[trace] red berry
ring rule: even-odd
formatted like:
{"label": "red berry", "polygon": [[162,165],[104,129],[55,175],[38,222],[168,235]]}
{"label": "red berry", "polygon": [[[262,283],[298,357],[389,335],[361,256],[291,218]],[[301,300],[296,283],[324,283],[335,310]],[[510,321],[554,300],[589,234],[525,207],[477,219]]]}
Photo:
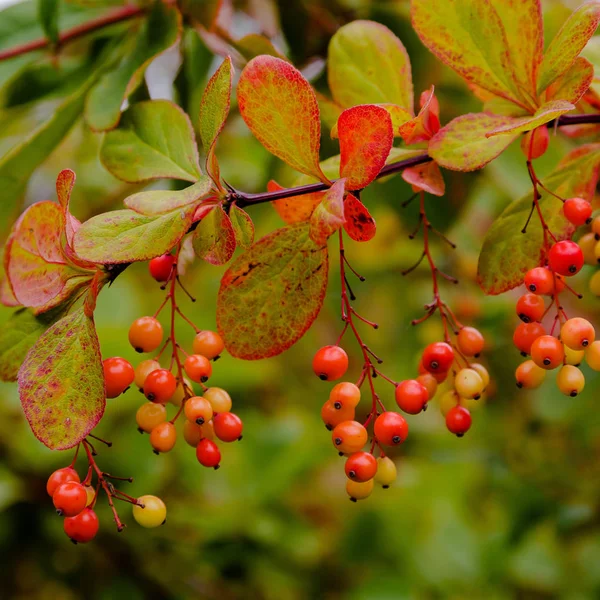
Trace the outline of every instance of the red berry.
{"label": "red berry", "polygon": [[157,369],[148,375],[144,383],[143,390],[146,398],[152,402],[163,404],[167,402],[174,395],[177,385],[177,381],[174,375],[168,369]]}
{"label": "red berry", "polygon": [[446,415],[446,425],[449,431],[457,435],[457,437],[461,437],[470,429],[472,420],[470,413],[467,409],[461,406],[456,406],[451,408]]}
{"label": "red berry", "polygon": [[524,281],[526,288],[531,292],[540,295],[548,295],[553,293],[555,286],[553,273],[548,269],[544,267],[537,267],[528,271],[525,276]]}
{"label": "red berry", "polygon": [[242,435],[243,425],[242,421],[236,414],[229,412],[217,413],[213,418],[214,433],[221,441],[230,442],[241,439]]}
{"label": "red berry", "polygon": [[155,454],[170,452],[176,444],[177,434],[175,426],[169,421],[160,423],[154,427],[150,433],[150,443]]}
{"label": "red berry", "polygon": [[184,364],[184,368],[189,378],[198,383],[207,381],[210,377],[212,373],[212,366],[208,358],[199,354],[194,354],[187,357]]}
{"label": "red berry", "polygon": [[355,407],[348,405],[344,405],[339,408],[336,408],[335,403],[328,400],[323,405],[321,411],[321,417],[327,429],[331,430],[339,424],[345,421],[354,420],[355,416]]}
{"label": "red berry", "polygon": [[345,464],[345,472],[348,478],[358,482],[364,482],[373,478],[377,471],[377,461],[371,453],[361,451],[350,455]]}
{"label": "red berry", "polygon": [[435,373],[441,373],[446,372],[451,368],[454,358],[454,353],[452,348],[447,342],[437,342],[431,344],[425,348],[422,358],[423,366],[428,372]]}
{"label": "red berry", "polygon": [[580,271],[584,263],[584,258],[583,253],[578,244],[570,240],[564,240],[558,242],[551,247],[549,252],[548,259],[550,268],[557,273],[564,276],[570,276],[574,275]]}
{"label": "red berry", "polygon": [[151,260],[149,263],[149,270],[152,277],[159,282],[165,282],[169,280],[172,272],[175,261],[175,257],[170,254],[165,254]]}
{"label": "red berry", "polygon": [[547,150],[549,143],[549,137],[548,128],[544,125],[526,133],[523,137],[521,143],[521,148],[523,153],[528,160],[536,159],[542,156]]}
{"label": "red berry", "polygon": [[348,357],[345,351],[339,346],[330,345],[323,347],[317,351],[313,359],[313,370],[318,377],[323,380],[333,381],[341,378],[345,373],[348,367]]}
{"label": "red berry", "polygon": [[332,436],[332,441],[337,450],[342,453],[352,453],[360,451],[367,441],[368,437],[367,431],[363,425],[355,420],[350,421],[344,421],[340,423],[333,429]]}
{"label": "red berry", "polygon": [[564,358],[564,348],[562,342],[556,338],[550,335],[545,335],[536,339],[531,346],[531,357],[535,364],[542,368],[549,370],[554,369],[562,363]]}
{"label": "red berry", "polygon": [[203,466],[218,469],[221,458],[221,454],[217,445],[212,441],[205,438],[200,441],[196,448],[196,455],[198,460]]}
{"label": "red berry", "polygon": [[58,514],[70,517],[78,514],[87,506],[87,493],[84,486],[80,483],[75,481],[69,481],[60,485],[55,491],[52,497],[54,505]]}
{"label": "red berry", "polygon": [[355,408],[359,403],[361,396],[360,388],[359,388],[354,384],[350,382],[340,382],[334,386],[329,395],[329,400],[338,411],[345,407]]}
{"label": "red berry", "polygon": [[395,389],[395,399],[400,409],[409,414],[418,414],[425,408],[429,398],[428,390],[416,379],[401,381]]}
{"label": "red berry", "polygon": [[64,518],[64,530],[67,536],[75,543],[86,543],[91,541],[97,534],[99,527],[99,522],[96,514],[92,508],[86,508],[75,516]]}
{"label": "red berry", "polygon": [[545,310],[545,304],[544,300],[541,296],[531,293],[527,293],[519,298],[516,305],[516,312],[520,319],[526,323],[534,321],[540,321],[544,314]]}
{"label": "red berry", "polygon": [[575,226],[581,226],[587,223],[591,222],[592,208],[591,203],[582,198],[574,197],[575,198],[570,198],[565,201],[563,207],[565,217]]}
{"label": "red berry", "polygon": [[398,445],[406,440],[408,433],[408,424],[402,415],[398,413],[390,411],[386,411],[379,416],[375,421],[374,426],[374,433],[378,441],[382,444],[390,446]]}
{"label": "red berry", "polygon": [[437,383],[443,383],[446,379],[448,375],[448,371],[446,371],[435,373],[430,373],[425,367],[421,357],[418,367],[418,371],[421,376],[427,374],[432,375],[435,379]]}
{"label": "red berry", "polygon": [[475,327],[462,327],[459,332],[457,338],[457,342],[458,348],[463,355],[467,357],[476,357],[480,354],[484,347],[485,341],[483,335]]}
{"label": "red berry", "polygon": [[56,470],[52,473],[48,479],[46,489],[49,496],[52,497],[57,488],[64,483],[71,481],[80,482],[79,474],[71,467],[67,467]]}
{"label": "red berry", "polygon": [[121,394],[133,383],[135,376],[135,371],[131,364],[126,360],[120,357],[113,357],[103,360],[103,367],[107,398],[115,398]]}
{"label": "red berry", "polygon": [[524,355],[530,354],[532,343],[538,338],[546,334],[546,330],[542,324],[537,322],[530,323],[521,323],[516,328],[513,337],[513,342],[517,349]]}
{"label": "red berry", "polygon": [[163,337],[163,329],[161,324],[155,317],[145,316],[134,321],[129,330],[129,342],[138,353],[146,352],[150,352],[157,349],[161,344]]}

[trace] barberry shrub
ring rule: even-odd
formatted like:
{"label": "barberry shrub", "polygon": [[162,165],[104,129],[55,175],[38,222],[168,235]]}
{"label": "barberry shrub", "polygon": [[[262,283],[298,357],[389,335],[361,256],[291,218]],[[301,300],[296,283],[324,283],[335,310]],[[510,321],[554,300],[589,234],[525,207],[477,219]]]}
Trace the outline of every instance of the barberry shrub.
{"label": "barberry shrub", "polygon": [[[401,40],[381,23],[363,20],[343,24],[330,38],[326,56],[327,84],[318,88],[264,35],[219,39],[223,6],[157,0],[97,14],[98,8],[67,9],[55,1],[39,13],[46,40],[0,52],[0,61],[9,61],[46,46],[60,63],[63,48],[74,39],[95,35],[94,57],[78,67],[78,86],[47,120],[0,159],[0,178],[6,213],[19,212],[5,239],[0,301],[16,310],[0,334],[0,377],[17,382],[23,411],[35,436],[51,450],[76,449],[71,463],[51,474],[47,487],[69,538],[77,543],[91,542],[100,527],[94,508],[100,494],[106,495],[118,530],[124,529],[113,500],[132,503],[134,519],[145,528],[164,524],[168,508],[155,495],[129,496],[115,485],[96,462],[95,431],[106,410],[106,398],[117,398],[133,386],[142,392],[135,422],[156,455],[179,450],[178,438],[195,448],[201,466],[216,469],[227,464],[227,445],[243,439],[244,423],[232,410],[235,397],[209,382],[223,352],[241,360],[258,360],[284,353],[308,331],[322,308],[330,283],[340,296],[341,326],[305,362],[305,371],[323,380],[322,420],[344,462],[347,495],[355,502],[393,484],[398,468],[388,455],[412,436],[411,426],[435,399],[449,432],[460,438],[478,426],[471,414],[494,386],[484,358],[490,342],[449,299],[457,278],[439,268],[445,257],[432,242],[435,237],[453,253],[461,248],[433,226],[428,211],[432,195],[445,202],[445,171],[480,171],[519,139],[522,153],[519,167],[530,182],[530,192],[511,203],[485,231],[476,276],[483,293],[494,296],[517,288],[514,345],[527,359],[516,367],[516,386],[526,389],[543,385],[547,371],[555,370],[558,390],[573,398],[585,388],[581,364],[600,370],[599,348],[593,324],[570,307],[569,299],[581,296],[570,279],[600,258],[600,223],[593,213],[600,158],[600,145],[593,138],[564,155],[552,173],[540,177],[534,163],[562,137],[597,136],[600,100],[594,81],[594,66],[581,54],[600,21],[600,2],[588,2],[572,12],[545,49],[541,1],[411,0],[411,24],[425,47],[463,79],[483,108],[444,123],[433,80],[415,99],[410,58]],[[398,278],[424,268],[431,278],[431,295],[414,327],[439,317],[440,336],[417,351],[412,377],[399,381],[365,340],[365,331],[379,325],[356,310],[354,290],[365,279],[351,264],[348,254],[358,255],[378,233],[368,206],[368,189],[380,178],[401,175],[414,194],[397,205],[416,202],[417,261]],[[67,167],[57,173],[55,198],[21,207],[27,180],[82,113],[88,130],[101,134],[100,159],[108,175],[131,185],[120,209],[99,212],[81,223],[69,208],[76,173]],[[153,314],[136,317],[123,341],[143,356],[135,366],[121,357],[102,356],[94,319],[97,297],[136,262],[148,263],[148,277],[166,293]],[[264,149],[297,173],[288,188],[272,180],[256,194],[233,187],[221,172],[219,140],[234,110]],[[216,298],[215,330],[200,330],[178,301],[182,294],[195,300],[182,279],[194,260],[224,268]],[[148,98],[143,75],[154,58],[177,47],[182,54],[177,101]],[[193,86],[198,32],[219,63],[203,90]],[[253,208],[269,202],[285,225],[254,240]],[[26,93],[18,64],[5,102]],[[87,459],[87,474],[82,480],[75,468],[78,452]],[[181,327],[193,330],[193,344],[186,348],[181,342]],[[67,10],[72,28],[63,29],[60,10]],[[600,295],[600,283],[594,275],[590,289]],[[324,128],[332,139],[321,146]],[[109,28],[120,20],[132,27]]]}

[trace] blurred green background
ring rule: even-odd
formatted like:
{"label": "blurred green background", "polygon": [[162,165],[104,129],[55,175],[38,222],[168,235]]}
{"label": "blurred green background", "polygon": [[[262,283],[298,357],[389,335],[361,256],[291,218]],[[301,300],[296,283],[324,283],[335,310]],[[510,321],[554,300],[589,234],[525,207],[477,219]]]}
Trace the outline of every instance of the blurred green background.
{"label": "blurred green background", "polygon": [[[349,502],[344,489],[343,461],[335,452],[318,414],[331,386],[316,379],[311,370],[312,354],[322,344],[333,343],[340,331],[338,270],[333,264],[325,307],[311,331],[284,355],[256,363],[236,360],[226,355],[216,363],[211,384],[227,388],[245,425],[243,442],[224,446],[221,470],[204,470],[181,437],[172,453],[155,457],[146,437],[137,433],[134,415],[142,400],[136,389],[108,402],[105,416],[95,433],[114,442],[110,450],[98,444],[99,463],[106,472],[135,478],[122,489],[136,496],[149,493],[161,496],[169,508],[167,525],[148,531],[135,524],[128,504],[118,506],[128,529],[117,535],[104,497],[99,503],[100,533],[91,545],[71,545],[44,489],[48,473],[71,461],[71,452],[51,452],[34,438],[22,414],[15,384],[0,384],[0,597],[14,599],[94,599],[190,598],[290,600],[319,598],[344,600],[564,598],[574,600],[600,597],[600,424],[597,374],[585,369],[586,390],[574,400],[558,394],[551,373],[544,387],[532,393],[517,391],[512,374],[520,359],[511,342],[518,291],[485,299],[474,282],[477,257],[486,228],[503,207],[529,189],[526,167],[516,144],[479,174],[445,173],[447,196],[426,199],[431,221],[459,246],[454,252],[436,241],[434,251],[442,269],[459,277],[461,286],[444,285],[443,294],[463,321],[481,328],[488,342],[484,360],[494,379],[493,392],[473,410],[474,426],[462,440],[448,434],[435,401],[427,412],[409,419],[411,437],[396,453],[398,483],[356,504]],[[384,360],[383,371],[396,380],[414,376],[422,347],[441,336],[437,318],[415,329],[409,325],[431,298],[430,272],[423,266],[406,278],[399,274],[419,257],[422,242],[407,239],[416,222],[416,205],[403,210],[399,206],[412,192],[399,176],[370,187],[362,196],[378,223],[377,238],[366,244],[348,244],[348,258],[368,281],[354,285],[359,312],[379,322],[379,331],[365,331],[365,339]],[[388,25],[406,45],[412,61],[416,95],[434,83],[440,101],[442,122],[481,107],[466,85],[422,48],[407,19],[409,2],[356,0],[265,2],[236,3],[235,31],[267,30],[263,17],[268,14],[276,44],[312,75],[315,86],[325,92],[323,64],[327,41],[338,25],[356,18],[370,18]],[[123,198],[138,189],[118,182],[96,160],[100,138],[79,122],[36,172],[27,189],[26,203],[54,197],[54,179],[61,168],[73,168],[78,176],[71,210],[81,219],[120,206]],[[0,70],[0,153],[4,153],[51,112],[68,88],[69,68],[94,48],[83,41],[68,47],[65,56],[45,70],[46,89],[27,66],[3,81]],[[104,357],[118,355],[139,362],[127,341],[127,331],[133,319],[154,312],[164,295],[141,263],[128,269],[99,299],[96,319]],[[254,140],[234,109],[218,147],[223,175],[234,186],[247,191],[263,191],[270,177],[290,185],[295,177]],[[215,298],[224,268],[195,263],[183,279],[198,301],[182,301],[183,309],[200,328],[215,328]],[[173,53],[154,64],[140,96],[184,98],[193,78],[180,75],[172,86],[178,59]],[[545,2],[547,42],[576,3]],[[252,209],[258,238],[283,224],[270,205]],[[574,143],[558,135],[537,169],[547,174]],[[212,58],[197,38],[199,62],[194,83],[199,90],[220,61]],[[600,324],[597,298],[567,302],[565,309]],[[360,374],[359,352],[348,336],[352,379]],[[383,381],[377,383],[384,402],[393,409],[393,389]],[[593,269],[587,266],[574,282],[584,292]],[[325,129],[322,158],[338,152]],[[180,322],[181,340],[190,346],[192,331]],[[12,312],[1,308],[0,327]]]}

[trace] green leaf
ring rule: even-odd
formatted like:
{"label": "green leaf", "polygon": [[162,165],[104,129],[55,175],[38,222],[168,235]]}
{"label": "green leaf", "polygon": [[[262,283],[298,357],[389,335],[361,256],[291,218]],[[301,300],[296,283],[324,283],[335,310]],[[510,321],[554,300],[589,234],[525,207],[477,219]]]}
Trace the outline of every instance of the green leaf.
{"label": "green leaf", "polygon": [[528,131],[547,123],[565,113],[576,108],[573,104],[564,100],[553,100],[547,102],[538,109],[535,114],[522,117],[513,118],[512,123],[508,123],[494,128],[485,135],[491,137],[508,133],[520,133]]}
{"label": "green leaf", "polygon": [[248,61],[260,55],[269,55],[287,61],[288,59],[277,50],[269,39],[263,35],[257,34],[247,34],[238,40],[230,40],[229,42],[234,49],[236,50]]}
{"label": "green leaf", "polygon": [[85,315],[83,308],[79,308],[50,327],[30,350],[18,373],[19,391],[23,410],[35,436],[50,449],[63,450],[74,446],[84,439],[101,419],[105,406],[104,378],[99,344],[93,319]]}
{"label": "green leaf", "polygon": [[594,67],[589,61],[582,57],[578,57],[571,67],[561,76],[554,81],[546,90],[546,96],[548,100],[563,100],[575,104],[577,103],[589,88],[594,78]]}
{"label": "green leaf", "polygon": [[212,182],[208,177],[202,176],[198,182],[182,190],[154,190],[136,193],[123,200],[126,207],[140,214],[150,216],[164,214],[183,207],[198,203],[211,193]]}
{"label": "green leaf", "polygon": [[538,73],[537,89],[538,93],[542,92],[555,80],[566,72],[573,64],[578,56],[594,33],[600,21],[600,2],[589,2],[582,5],[576,10],[572,14],[563,25],[550,44],[546,51]]}
{"label": "green leaf", "polygon": [[462,171],[471,171],[481,168],[500,154],[519,134],[515,132],[489,139],[485,136],[490,130],[505,125],[514,123],[514,119],[510,117],[489,115],[482,113],[471,113],[459,117],[453,120],[440,130],[430,141],[428,150],[431,157],[441,166],[448,169]]}
{"label": "green leaf", "polygon": [[134,183],[161,178],[178,179],[195,182],[201,177],[197,147],[192,126],[188,117],[177,105],[165,100],[155,100],[137,103],[124,112],[119,127],[106,133],[100,152],[101,161],[108,171],[123,181]]}
{"label": "green leaf", "polygon": [[311,239],[317,246],[321,246],[327,243],[328,238],[342,227],[345,222],[344,209],[344,196],[346,179],[339,179],[326,191],[321,202],[317,205],[312,214],[310,220],[310,227],[309,234]]}
{"label": "green leaf", "polygon": [[237,245],[245,249],[251,246],[254,240],[254,225],[249,215],[243,210],[233,204],[230,209],[229,216],[230,217]]}
{"label": "green leaf", "polygon": [[249,360],[261,359],[280,354],[299,340],[316,318],[321,308],[326,291],[328,271],[328,255],[326,245],[316,246],[309,236],[309,228],[306,223],[282,228],[265,237],[255,244],[245,253],[237,258],[223,276],[217,302],[217,325],[228,350],[233,356]]}
{"label": "green leaf", "polygon": [[55,43],[59,40],[59,35],[58,22],[60,5],[59,0],[37,0],[38,13],[40,21],[46,36],[50,42]]}
{"label": "green leaf", "polygon": [[103,76],[90,92],[87,98],[85,109],[85,118],[90,128],[95,131],[104,131],[115,128],[119,123],[123,101],[139,86],[143,79],[145,69],[154,58],[172,46],[179,40],[181,28],[181,16],[176,6],[157,1],[136,36],[134,47],[113,71]]}
{"label": "green leaf", "polygon": [[386,27],[376,22],[357,20],[339,28],[330,41],[328,52],[328,82],[334,101],[345,108],[361,104],[394,104],[414,113],[412,76],[409,57],[401,41]]}
{"label": "green leaf", "polygon": [[102,264],[135,262],[148,260],[168,252],[181,240],[192,224],[196,206],[192,204],[161,215],[153,216],[141,215],[131,210],[118,210],[96,216],[83,223],[75,235],[75,252],[83,259]]}
{"label": "green leaf", "polygon": [[230,218],[223,210],[221,206],[217,205],[206,214],[199,223],[194,232],[192,242],[195,254],[200,258],[214,265],[221,265],[227,263],[232,257],[236,247],[236,239]]}
{"label": "green leaf", "polygon": [[[494,222],[486,234],[479,259],[478,274],[478,282],[486,294],[499,294],[520,285],[526,272],[532,268],[544,264],[546,256],[543,247],[543,232],[538,216],[534,214],[524,235],[522,231],[532,207],[532,191],[518,200],[511,203]],[[597,182],[600,165],[600,144],[589,144],[578,148],[565,157],[549,177],[543,181],[545,187],[562,197],[571,197],[578,196],[591,200]],[[562,214],[562,200],[541,190],[542,196],[539,202],[544,217],[552,233],[560,240],[572,235],[573,227]]]}

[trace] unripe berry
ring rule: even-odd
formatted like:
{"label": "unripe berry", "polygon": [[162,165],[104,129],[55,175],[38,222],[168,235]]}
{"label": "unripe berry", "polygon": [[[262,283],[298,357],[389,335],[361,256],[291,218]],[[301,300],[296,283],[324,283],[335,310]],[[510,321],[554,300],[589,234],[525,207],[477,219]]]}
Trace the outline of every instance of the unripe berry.
{"label": "unripe berry", "polygon": [[143,388],[144,394],[149,401],[161,404],[168,402],[175,392],[177,385],[177,381],[173,374],[168,369],[157,369],[149,374],[146,378]]}
{"label": "unripe berry", "polygon": [[589,288],[592,294],[600,298],[600,270],[594,273],[590,280],[589,284]]}
{"label": "unripe berry", "polygon": [[584,263],[583,253],[578,244],[570,240],[564,240],[556,243],[551,247],[548,256],[549,265],[552,271],[564,276],[572,276],[580,271]]}
{"label": "unripe berry", "polygon": [[169,422],[163,422],[152,429],[150,433],[150,442],[156,454],[169,452],[175,445],[177,436],[175,426]]}
{"label": "unripe berry", "polygon": [[160,363],[153,359],[149,359],[141,362],[136,366],[135,371],[135,377],[134,381],[138,388],[142,389],[147,376],[152,372],[156,370],[161,368]]}
{"label": "unripe berry", "polygon": [[448,371],[452,365],[454,358],[454,352],[451,346],[445,342],[435,342],[426,347],[423,353],[422,360],[423,365],[426,370],[431,373],[443,373]]}
{"label": "unripe berry", "polygon": [[404,380],[397,385],[395,389],[395,399],[400,409],[409,414],[418,414],[425,408],[429,398],[428,390],[419,382],[414,380]]}
{"label": "unripe berry", "polygon": [[49,496],[52,497],[57,488],[64,483],[71,481],[79,483],[80,479],[78,473],[71,467],[66,467],[54,471],[49,477],[46,485],[46,489]]}
{"label": "unripe berry", "polygon": [[583,374],[580,369],[572,365],[564,365],[558,372],[556,382],[557,380],[557,386],[562,393],[568,396],[573,397],[577,396],[583,389],[585,384],[585,379]]}
{"label": "unripe berry", "polygon": [[476,328],[470,327],[462,327],[459,331],[457,338],[457,345],[460,352],[467,357],[477,357],[482,352],[485,343],[483,335]]}
{"label": "unripe berry", "polygon": [[81,483],[74,481],[68,481],[58,486],[52,497],[54,505],[58,514],[63,516],[70,517],[77,515],[87,506],[87,494],[84,487]]}
{"label": "unripe berry", "polygon": [[484,388],[484,383],[481,377],[476,370],[469,368],[464,368],[457,373],[454,382],[456,391],[461,397],[469,399],[479,399]]}
{"label": "unripe berry", "polygon": [[184,363],[184,369],[191,380],[198,383],[207,381],[212,373],[212,366],[209,360],[205,357],[199,354],[195,354],[187,357]]}
{"label": "unripe berry", "polygon": [[586,362],[591,369],[595,371],[600,371],[600,341],[594,341],[585,351],[585,358]]}
{"label": "unripe berry", "polygon": [[196,455],[199,462],[205,467],[210,468],[218,469],[221,458],[221,454],[217,445],[212,441],[205,438],[200,441],[196,449]]}
{"label": "unripe berry", "polygon": [[94,539],[99,529],[99,524],[97,516],[93,509],[89,508],[84,508],[80,513],[72,517],[68,517],[64,519],[63,527],[66,534],[74,543],[87,543]]}
{"label": "unripe berry", "polygon": [[381,485],[385,490],[397,479],[397,469],[395,463],[387,456],[385,457],[381,457],[377,459],[377,471],[374,477],[375,482]]}
{"label": "unripe berry", "polygon": [[584,260],[585,264],[592,265],[597,265],[597,259],[595,253],[595,248],[597,241],[593,232],[588,232],[581,237],[578,241],[578,243],[582,251],[584,256]]}
{"label": "unripe berry", "polygon": [[190,421],[186,419],[183,426],[183,433],[184,439],[187,444],[195,448],[204,436],[202,431],[202,427],[194,422]]}
{"label": "unripe berry", "polygon": [[349,497],[351,501],[355,502],[358,500],[365,499],[370,496],[372,492],[374,487],[374,483],[373,479],[369,480],[365,482],[359,482],[348,479],[346,481],[346,490]]}
{"label": "unripe berry", "polygon": [[544,125],[525,133],[521,141],[521,149],[527,160],[533,160],[542,156],[547,150],[549,143],[549,135],[547,126]]}
{"label": "unripe berry", "polygon": [[103,361],[103,370],[106,389],[106,398],[115,398],[124,392],[131,384],[134,380],[135,374],[133,367],[128,361],[120,357],[111,357]]}
{"label": "unripe berry", "polygon": [[445,417],[451,409],[459,405],[460,403],[460,397],[454,389],[446,391],[439,399],[439,406],[441,414]]}
{"label": "unripe berry", "polygon": [[134,321],[129,330],[129,342],[137,352],[151,352],[157,349],[161,344],[163,337],[163,327],[155,317],[145,316]]}
{"label": "unripe berry", "polygon": [[540,321],[545,311],[545,305],[544,300],[541,296],[531,293],[527,293],[519,298],[516,305],[516,310],[517,314],[522,321],[526,323],[537,321]]}
{"label": "unripe berry", "polygon": [[429,373],[424,374],[420,375],[415,379],[425,387],[428,393],[428,400],[433,399],[437,391],[438,384],[436,379],[434,375]]}
{"label": "unripe berry", "polygon": [[95,488],[90,485],[84,485],[84,488],[86,492],[86,507],[88,507],[92,504],[95,499],[96,495],[96,491]]}
{"label": "unripe berry", "polygon": [[165,254],[149,261],[149,271],[151,276],[158,282],[165,282],[169,280],[175,263],[175,257],[170,254]]}
{"label": "unripe berry", "polygon": [[590,202],[582,198],[576,197],[565,200],[563,207],[564,214],[568,221],[577,227],[585,224],[591,222],[592,208]]}
{"label": "unripe berry", "polygon": [[139,430],[144,432],[149,433],[158,425],[166,421],[167,413],[164,405],[151,402],[148,402],[141,405],[136,412],[136,420]]}
{"label": "unripe berry", "polygon": [[188,379],[184,377],[182,381],[178,381],[176,389],[169,402],[175,406],[180,407],[187,393],[188,394],[194,395],[194,391],[191,383]]}
{"label": "unripe berry", "polygon": [[371,453],[361,451],[351,454],[346,461],[345,466],[345,472],[347,477],[357,482],[366,482],[374,477],[378,469],[377,461]]}
{"label": "unripe berry", "polygon": [[334,381],[341,378],[347,370],[348,366],[348,357],[346,353],[341,347],[332,345],[323,347],[317,351],[313,359],[313,371],[321,380]]}
{"label": "unripe berry", "polygon": [[593,218],[591,225],[591,229],[594,234],[596,235],[598,240],[600,240],[600,216],[596,216],[598,217]]}
{"label": "unripe berry", "polygon": [[564,323],[561,329],[561,341],[567,346],[573,350],[583,350],[595,341],[595,330],[591,323],[585,319],[577,317],[568,320]]}
{"label": "unripe berry", "polygon": [[215,414],[213,418],[214,433],[219,440],[226,442],[232,442],[242,438],[243,425],[242,421],[236,414],[229,412]]}
{"label": "unripe berry", "polygon": [[533,342],[540,337],[546,334],[544,326],[539,323],[535,322],[533,323],[521,323],[516,328],[513,337],[513,342],[516,348],[524,355],[530,354]]}
{"label": "unripe berry", "polygon": [[350,382],[342,382],[335,385],[331,391],[329,396],[329,400],[337,410],[347,407],[355,408],[359,404],[361,396],[360,389],[354,384]]}
{"label": "unripe berry", "polygon": [[563,362],[564,356],[564,351],[563,344],[556,338],[550,335],[545,335],[536,339],[531,346],[531,357],[535,364],[542,368],[549,370],[556,368]]}
{"label": "unripe berry", "polygon": [[546,376],[546,370],[540,367],[532,360],[527,360],[518,366],[515,372],[516,383],[518,388],[533,389],[539,387],[543,382]]}
{"label": "unripe berry", "polygon": [[209,330],[205,330],[197,333],[193,341],[193,350],[194,354],[198,354],[204,356],[208,359],[211,360],[219,356],[223,351],[225,347],[224,341],[218,333]]}
{"label": "unripe berry", "polygon": [[206,422],[210,421],[213,417],[213,408],[209,401],[203,397],[197,396],[193,396],[187,400],[184,406],[184,411],[185,415],[188,420],[202,426]]}
{"label": "unripe berry", "polygon": [[379,443],[390,446],[398,445],[406,440],[408,433],[408,424],[402,415],[396,412],[386,411],[377,417],[374,424],[374,433]]}
{"label": "unripe berry", "polygon": [[339,409],[336,409],[334,404],[328,399],[323,405],[321,411],[321,417],[327,429],[331,430],[339,424],[345,421],[352,421],[355,417],[355,409],[351,406],[344,406]]}
{"label": "unripe berry", "polygon": [[597,241],[595,245],[594,246],[594,255],[596,259],[596,263],[600,263],[600,242]]}
{"label": "unripe berry", "polygon": [[345,421],[336,425],[332,432],[332,441],[336,450],[344,454],[353,453],[360,451],[366,443],[368,438],[367,431],[363,425],[356,421]]}
{"label": "unripe berry", "polygon": [[231,411],[232,401],[230,396],[226,390],[217,387],[213,387],[208,389],[203,393],[203,397],[209,401],[212,406],[214,412],[218,412],[218,413]]}
{"label": "unripe berry", "polygon": [[137,523],[146,528],[155,528],[165,523],[167,511],[166,506],[160,498],[152,495],[144,495],[137,499],[140,504],[133,505],[133,516]]}
{"label": "unripe berry", "polygon": [[484,366],[479,363],[471,363],[470,368],[474,370],[478,373],[482,380],[484,385],[484,391],[490,383],[490,378],[489,374],[487,370]]}
{"label": "unripe berry", "polygon": [[470,413],[467,409],[461,406],[456,406],[449,411],[446,416],[446,425],[448,430],[459,437],[461,437],[470,429],[472,420]]}
{"label": "unripe berry", "polygon": [[585,354],[585,350],[574,350],[564,344],[565,358],[565,364],[577,366],[580,365],[584,358]]}

